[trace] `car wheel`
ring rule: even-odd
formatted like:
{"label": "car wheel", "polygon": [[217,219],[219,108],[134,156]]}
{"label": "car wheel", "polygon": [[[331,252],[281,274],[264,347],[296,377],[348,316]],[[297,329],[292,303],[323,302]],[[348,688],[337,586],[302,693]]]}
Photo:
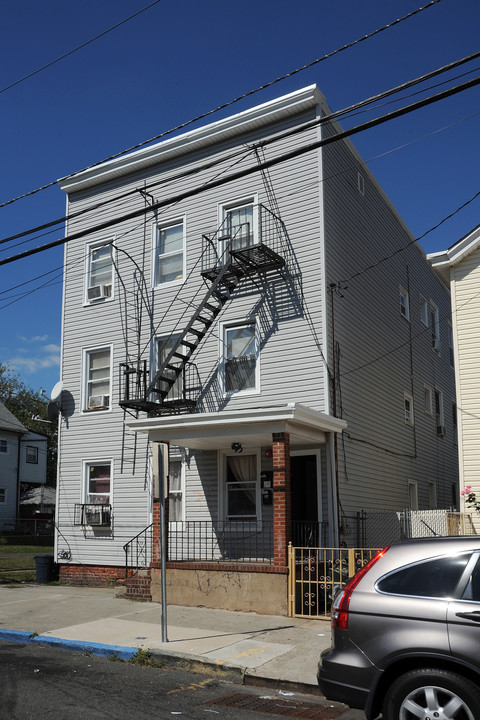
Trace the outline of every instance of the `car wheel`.
{"label": "car wheel", "polygon": [[478,720],[480,716],[480,688],[469,680],[453,672],[433,668],[413,670],[407,673],[397,679],[388,690],[383,704],[382,713],[384,720]]}

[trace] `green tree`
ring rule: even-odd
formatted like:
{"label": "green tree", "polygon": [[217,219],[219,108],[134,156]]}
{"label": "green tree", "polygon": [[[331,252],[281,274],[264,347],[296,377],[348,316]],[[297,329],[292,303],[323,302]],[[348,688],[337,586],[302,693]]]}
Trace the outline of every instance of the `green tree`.
{"label": "green tree", "polygon": [[58,438],[57,423],[40,422],[33,419],[37,417],[47,421],[47,408],[48,402],[40,393],[28,387],[17,374],[10,370],[9,365],[0,363],[0,400],[13,415],[29,430],[47,436],[47,485],[54,487],[56,483],[57,443]]}

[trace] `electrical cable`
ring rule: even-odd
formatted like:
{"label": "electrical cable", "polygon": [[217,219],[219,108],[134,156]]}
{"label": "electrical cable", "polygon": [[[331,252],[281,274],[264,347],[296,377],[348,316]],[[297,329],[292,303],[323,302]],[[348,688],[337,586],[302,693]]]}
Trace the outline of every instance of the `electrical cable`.
{"label": "electrical cable", "polygon": [[[260,171],[272,167],[353,135],[437,102],[476,86],[480,84],[480,76],[468,81],[381,116],[333,135],[306,145],[267,161],[260,166],[256,165],[207,184],[184,192],[172,197],[154,203],[147,211],[154,211],[176,202],[189,198]],[[142,215],[146,212],[145,208],[141,208],[124,215],[101,223],[94,227],[83,230],[47,244],[28,250],[0,261],[0,266],[4,265],[64,244],[72,240],[78,239],[94,231],[103,230],[125,221],[133,219]]]}
{"label": "electrical cable", "polygon": [[143,13],[152,7],[160,3],[163,0],[156,0],[145,7],[100,33],[76,47],[53,60],[4,87],[0,89],[0,94],[22,83],[28,79],[68,57],[99,39]]}
{"label": "electrical cable", "polygon": [[[264,140],[257,144],[259,148],[283,140],[287,138],[340,118],[344,119],[356,115],[355,111],[377,102],[446,72],[480,57],[480,50],[441,67],[349,106],[343,109],[336,111]],[[98,202],[94,205],[28,230],[0,239],[0,245],[42,230],[50,228],[88,213],[110,204],[126,198],[139,192],[136,188],[111,198]],[[198,173],[223,162],[227,162],[242,152],[237,150],[228,156],[213,160],[198,167],[188,169],[162,180],[146,185],[146,189],[150,190],[160,185],[164,186],[178,180]],[[475,69],[449,79],[454,80],[476,71]],[[432,88],[424,88],[421,92],[424,92]],[[413,96],[418,93],[413,93],[405,97]],[[406,98],[399,98],[398,101]]]}
{"label": "electrical cable", "polygon": [[88,166],[79,171],[65,176],[0,204],[1,208],[54,186],[59,182],[121,156],[184,128],[236,103],[252,95],[315,65],[376,35],[414,16],[440,2],[442,0],[431,0],[429,3],[355,40],[307,64],[237,97],[232,100],[194,118],[120,152]]}

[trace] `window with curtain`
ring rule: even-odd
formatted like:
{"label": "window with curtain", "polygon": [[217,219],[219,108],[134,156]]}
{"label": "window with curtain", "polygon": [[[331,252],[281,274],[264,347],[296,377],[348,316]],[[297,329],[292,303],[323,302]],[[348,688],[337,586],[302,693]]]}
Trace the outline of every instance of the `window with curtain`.
{"label": "window with curtain", "polygon": [[227,456],[226,481],[226,515],[229,520],[241,520],[256,519],[257,515],[257,459],[256,455],[242,455]]}
{"label": "window with curtain", "polygon": [[110,504],[111,482],[111,462],[93,462],[86,464],[86,502],[90,504]]}

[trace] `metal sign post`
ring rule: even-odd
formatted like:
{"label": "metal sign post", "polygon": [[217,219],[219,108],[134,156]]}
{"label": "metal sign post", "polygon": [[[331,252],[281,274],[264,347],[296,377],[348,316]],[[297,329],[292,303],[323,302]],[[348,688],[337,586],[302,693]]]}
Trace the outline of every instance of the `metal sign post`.
{"label": "metal sign post", "polygon": [[161,579],[162,613],[161,621],[162,633],[162,642],[168,642],[167,631],[167,609],[166,586],[166,565],[167,561],[166,542],[166,521],[165,504],[168,494],[167,478],[168,468],[168,454],[169,450],[168,445],[159,442],[157,446],[158,460],[157,464],[158,472],[158,490],[160,506],[160,531],[161,553]]}

